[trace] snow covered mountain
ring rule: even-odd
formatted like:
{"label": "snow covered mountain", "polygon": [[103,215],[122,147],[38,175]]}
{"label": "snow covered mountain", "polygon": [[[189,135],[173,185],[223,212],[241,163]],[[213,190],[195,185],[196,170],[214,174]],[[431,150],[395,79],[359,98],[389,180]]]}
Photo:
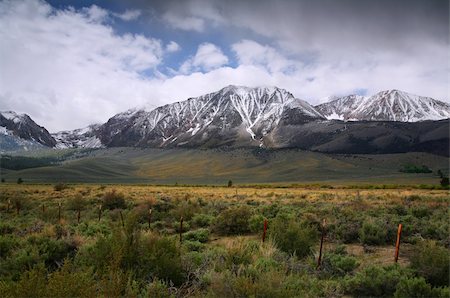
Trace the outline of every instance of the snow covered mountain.
{"label": "snow covered mountain", "polygon": [[97,131],[101,124],[95,124],[87,127],[70,131],[62,131],[52,134],[52,136],[57,142],[55,147],[59,149],[70,148],[99,148],[103,146],[100,140],[97,136]]}
{"label": "snow covered mountain", "polygon": [[219,91],[183,101],[163,106],[150,111],[143,109],[133,109],[116,115],[99,129],[101,142],[108,146],[145,146],[162,147],[179,145],[192,146],[205,145],[214,146],[224,144],[236,144],[242,142],[250,144],[264,146],[264,137],[269,133],[280,123],[298,124],[325,118],[316,109],[303,100],[297,99],[290,93],[283,89],[275,87],[253,88],[237,86],[227,86]]}
{"label": "snow covered mountain", "polygon": [[[165,147],[216,148],[222,146],[241,147],[294,148],[324,152],[353,153],[380,153],[421,151],[449,155],[448,149],[449,139],[448,132],[449,120],[420,122],[424,120],[436,120],[450,118],[450,105],[427,97],[422,97],[395,90],[383,91],[369,97],[355,95],[333,98],[327,103],[313,107],[305,101],[296,98],[286,90],[275,87],[252,88],[232,85],[212,93],[162,106],[155,109],[137,108],[117,114],[104,123],[70,131],[63,131],[50,135],[46,129],[36,124],[29,116],[12,112],[0,112],[0,151],[37,148],[43,146],[57,148],[141,147]],[[326,119],[357,120],[353,122],[346,122]]]}
{"label": "snow covered mountain", "polygon": [[328,119],[334,119],[360,121],[360,120],[375,121],[390,121],[413,122],[428,120],[437,120],[450,118],[450,105],[446,103],[427,97],[418,96],[405,92],[394,89],[380,92],[370,97],[366,97],[355,95],[333,98],[328,102],[314,107]]}
{"label": "snow covered mountain", "polygon": [[[2,146],[7,146],[12,148],[19,147],[27,147],[33,148],[40,145],[51,147],[56,146],[56,141],[44,127],[37,125],[27,114],[20,114],[10,111],[2,111],[0,114],[0,136],[2,140],[1,142]],[[3,150],[6,147],[2,147]]]}

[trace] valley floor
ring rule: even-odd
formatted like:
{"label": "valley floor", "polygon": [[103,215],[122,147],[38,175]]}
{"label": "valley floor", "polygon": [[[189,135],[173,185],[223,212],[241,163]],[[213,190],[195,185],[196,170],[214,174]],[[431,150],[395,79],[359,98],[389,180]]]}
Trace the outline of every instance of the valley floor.
{"label": "valley floor", "polygon": [[[449,157],[423,153],[410,153],[367,155],[326,154],[292,149],[273,150],[251,149],[240,149],[226,150],[210,149],[206,150],[174,149],[109,148],[97,150],[88,149],[82,150],[50,150],[37,153],[24,153],[25,157],[31,158],[31,162],[20,156],[14,156],[22,167],[16,168],[5,168],[5,162],[2,162],[1,177],[8,182],[15,182],[19,177],[28,182],[52,182],[127,183],[166,184],[226,185],[230,179],[236,184],[272,183],[301,184],[331,184],[335,185],[362,184],[424,184],[439,185],[438,170],[448,174],[449,164]],[[399,171],[407,165],[420,167],[424,165],[431,169],[432,173],[405,173]],[[27,167],[32,161],[37,167]]]}

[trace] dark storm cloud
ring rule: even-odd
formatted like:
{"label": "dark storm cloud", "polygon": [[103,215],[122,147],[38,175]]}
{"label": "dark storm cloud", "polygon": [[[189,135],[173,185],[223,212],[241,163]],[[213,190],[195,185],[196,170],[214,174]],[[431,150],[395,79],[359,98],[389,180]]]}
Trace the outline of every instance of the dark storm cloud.
{"label": "dark storm cloud", "polygon": [[447,43],[449,30],[448,21],[449,1],[441,0],[424,1],[422,0],[404,1],[383,0],[379,1],[360,0],[272,1],[243,1],[239,0],[231,1],[200,1],[196,0],[186,1],[146,1],[134,0],[133,5],[148,11],[152,11],[161,16],[172,16],[171,20],[199,22],[213,22],[229,27],[240,27],[250,29],[261,35],[277,38],[281,41],[286,41],[297,49],[318,49],[322,47],[337,46],[345,48],[376,49],[404,49],[415,43],[430,41],[442,43]]}
{"label": "dark storm cloud", "polygon": [[[223,32],[223,36],[235,36],[235,40],[227,41],[231,44],[250,39],[263,45],[273,47],[267,51],[276,51],[290,61],[296,61],[291,69],[297,70],[298,84],[303,84],[304,90],[311,90],[300,95],[316,98],[322,96],[317,91],[322,91],[342,94],[360,88],[366,89],[372,92],[390,88],[403,88],[408,91],[437,97],[447,101],[447,95],[449,16],[449,0],[404,0],[400,1],[390,0],[302,0],[283,1],[267,0],[258,1],[244,0],[228,0],[148,1],[134,0],[133,4],[143,10],[152,12],[151,17],[158,19],[173,29],[203,33],[211,29]],[[241,51],[236,53],[236,57],[242,64],[242,53],[247,58],[253,49],[241,47]],[[328,86],[329,80],[338,81],[334,87]],[[308,77],[315,80],[304,81],[305,72],[309,72]],[[265,62],[270,58],[253,59]],[[364,81],[357,80],[364,76]],[[225,48],[230,45],[222,44]]]}

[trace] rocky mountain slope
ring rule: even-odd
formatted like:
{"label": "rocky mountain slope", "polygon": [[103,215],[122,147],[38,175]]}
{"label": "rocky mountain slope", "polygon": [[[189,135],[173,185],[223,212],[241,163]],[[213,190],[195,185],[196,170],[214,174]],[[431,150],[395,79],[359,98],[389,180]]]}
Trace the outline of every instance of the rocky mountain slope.
{"label": "rocky mountain slope", "polygon": [[262,145],[265,136],[281,123],[301,124],[311,121],[325,119],[322,115],[306,102],[296,98],[286,90],[274,87],[270,88],[253,88],[233,86],[228,86],[216,92],[157,108],[151,111],[147,111],[143,109],[135,109],[116,115],[99,128],[99,137],[103,144],[110,146],[138,146],[159,147],[184,146],[188,147],[230,145],[244,143],[248,145]]}
{"label": "rocky mountain slope", "polygon": [[382,91],[372,96],[366,97],[355,95],[331,98],[330,101],[314,107],[328,119],[334,119],[358,121],[364,120],[367,121],[390,121],[413,122],[428,120],[437,120],[450,118],[450,104],[427,97],[424,97],[397,90]]}
{"label": "rocky mountain slope", "polygon": [[99,148],[103,146],[100,140],[97,136],[97,131],[101,125],[95,124],[87,127],[70,131],[62,131],[52,134],[52,136],[57,142],[55,147],[59,149],[68,148]]}
{"label": "rocky mountain slope", "polygon": [[29,149],[41,146],[54,147],[57,142],[44,127],[37,125],[27,114],[18,114],[12,111],[0,111],[0,143],[2,146],[1,151],[6,150],[24,149]]}

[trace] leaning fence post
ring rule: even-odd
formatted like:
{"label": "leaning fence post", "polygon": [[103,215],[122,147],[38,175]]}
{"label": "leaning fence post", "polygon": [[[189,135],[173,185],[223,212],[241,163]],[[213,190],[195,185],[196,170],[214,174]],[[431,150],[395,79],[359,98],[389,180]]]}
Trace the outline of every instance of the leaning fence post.
{"label": "leaning fence post", "polygon": [[123,228],[124,226],[124,221],[122,211],[121,210],[119,211],[121,222]]}
{"label": "leaning fence post", "polygon": [[262,242],[265,242],[267,227],[268,224],[267,219],[264,219],[264,226],[263,231]]}
{"label": "leaning fence post", "polygon": [[182,239],[183,227],[183,217],[181,217],[180,220],[180,236],[179,240],[181,244],[182,243]]}
{"label": "leaning fence post", "polygon": [[318,269],[321,265],[322,257],[322,252],[324,239],[325,233],[325,228],[326,222],[324,218],[321,229],[321,238],[319,254],[317,266]]}
{"label": "leaning fence post", "polygon": [[77,214],[77,222],[79,225],[80,221],[81,211],[82,210],[78,209]]}
{"label": "leaning fence post", "polygon": [[400,242],[402,230],[402,224],[399,224],[397,234],[396,246],[395,251],[395,261],[397,264],[399,254]]}

